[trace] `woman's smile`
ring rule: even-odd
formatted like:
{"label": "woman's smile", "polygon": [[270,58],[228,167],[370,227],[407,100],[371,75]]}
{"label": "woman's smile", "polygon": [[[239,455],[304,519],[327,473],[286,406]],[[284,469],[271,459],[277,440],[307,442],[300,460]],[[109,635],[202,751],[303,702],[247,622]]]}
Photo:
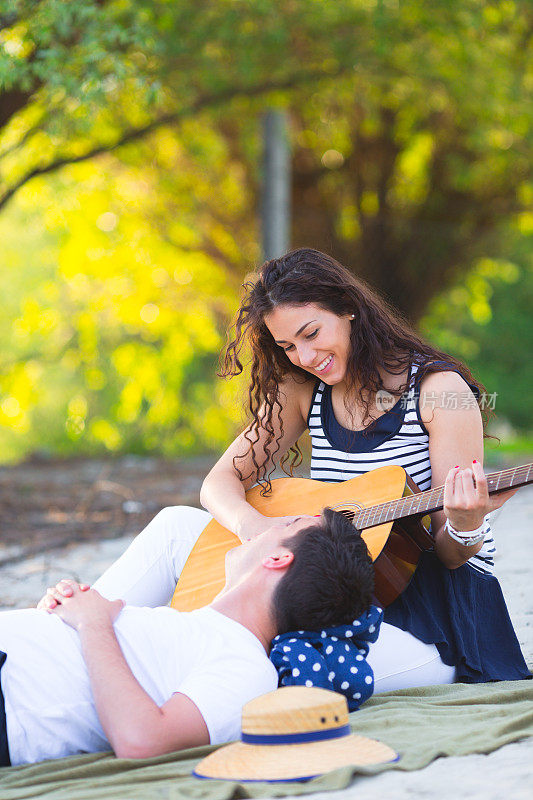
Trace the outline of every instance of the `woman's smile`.
{"label": "woman's smile", "polygon": [[333,355],[329,355],[316,367],[316,371],[321,372],[325,372],[329,370],[332,365],[334,359]]}

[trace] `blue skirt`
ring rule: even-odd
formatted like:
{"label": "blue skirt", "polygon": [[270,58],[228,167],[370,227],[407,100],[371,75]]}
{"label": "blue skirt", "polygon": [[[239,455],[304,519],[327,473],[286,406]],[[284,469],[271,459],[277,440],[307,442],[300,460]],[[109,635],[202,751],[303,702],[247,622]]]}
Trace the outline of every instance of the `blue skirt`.
{"label": "blue skirt", "polygon": [[425,643],[435,644],[444,663],[456,667],[457,682],[472,683],[502,680],[517,680],[531,677],[514,631],[499,582],[494,576],[482,574],[466,564],[454,570],[447,569],[433,552],[423,554],[412,581],[402,595],[385,610],[384,621],[410,633]]}
{"label": "blue skirt", "polygon": [[[7,735],[7,725],[6,720],[4,699],[0,683],[0,767],[11,765],[9,754]],[[6,659],[6,654],[2,651],[0,651],[0,672]]]}

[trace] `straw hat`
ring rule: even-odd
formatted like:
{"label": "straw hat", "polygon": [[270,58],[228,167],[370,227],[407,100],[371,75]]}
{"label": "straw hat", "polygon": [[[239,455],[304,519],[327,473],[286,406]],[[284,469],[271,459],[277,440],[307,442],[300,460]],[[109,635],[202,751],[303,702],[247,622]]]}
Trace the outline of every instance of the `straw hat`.
{"label": "straw hat", "polygon": [[351,734],[346,697],[326,689],[298,686],[281,688],[256,698],[243,707],[241,741],[228,745],[213,752],[199,763],[193,773],[196,777],[240,781],[304,781],[340,767],[351,765],[358,766],[396,761],[399,757],[397,753],[379,741]]}

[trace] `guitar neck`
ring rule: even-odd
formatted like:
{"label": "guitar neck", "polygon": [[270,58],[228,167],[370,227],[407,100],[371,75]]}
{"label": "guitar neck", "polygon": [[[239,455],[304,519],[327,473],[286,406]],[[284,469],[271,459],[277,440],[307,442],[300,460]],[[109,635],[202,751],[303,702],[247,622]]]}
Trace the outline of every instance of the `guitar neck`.
{"label": "guitar neck", "polygon": [[[355,513],[353,517],[353,524],[360,530],[377,526],[388,522],[415,515],[424,515],[444,509],[444,485],[389,502],[363,509]],[[533,482],[533,463],[492,473],[486,476],[489,494],[496,494],[512,488],[517,488]]]}

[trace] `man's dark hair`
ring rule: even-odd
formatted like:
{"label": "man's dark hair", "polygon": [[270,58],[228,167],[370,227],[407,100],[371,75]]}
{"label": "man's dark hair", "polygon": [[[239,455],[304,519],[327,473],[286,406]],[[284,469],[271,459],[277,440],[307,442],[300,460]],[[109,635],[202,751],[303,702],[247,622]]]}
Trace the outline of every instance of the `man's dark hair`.
{"label": "man's dark hair", "polygon": [[321,628],[350,623],[368,609],[372,602],[374,587],[374,570],[366,545],[359,532],[343,514],[328,508],[323,512],[320,524],[303,529],[292,537],[284,541],[284,545],[294,553],[294,560],[274,591],[272,608],[278,634],[299,630],[317,630]]}

